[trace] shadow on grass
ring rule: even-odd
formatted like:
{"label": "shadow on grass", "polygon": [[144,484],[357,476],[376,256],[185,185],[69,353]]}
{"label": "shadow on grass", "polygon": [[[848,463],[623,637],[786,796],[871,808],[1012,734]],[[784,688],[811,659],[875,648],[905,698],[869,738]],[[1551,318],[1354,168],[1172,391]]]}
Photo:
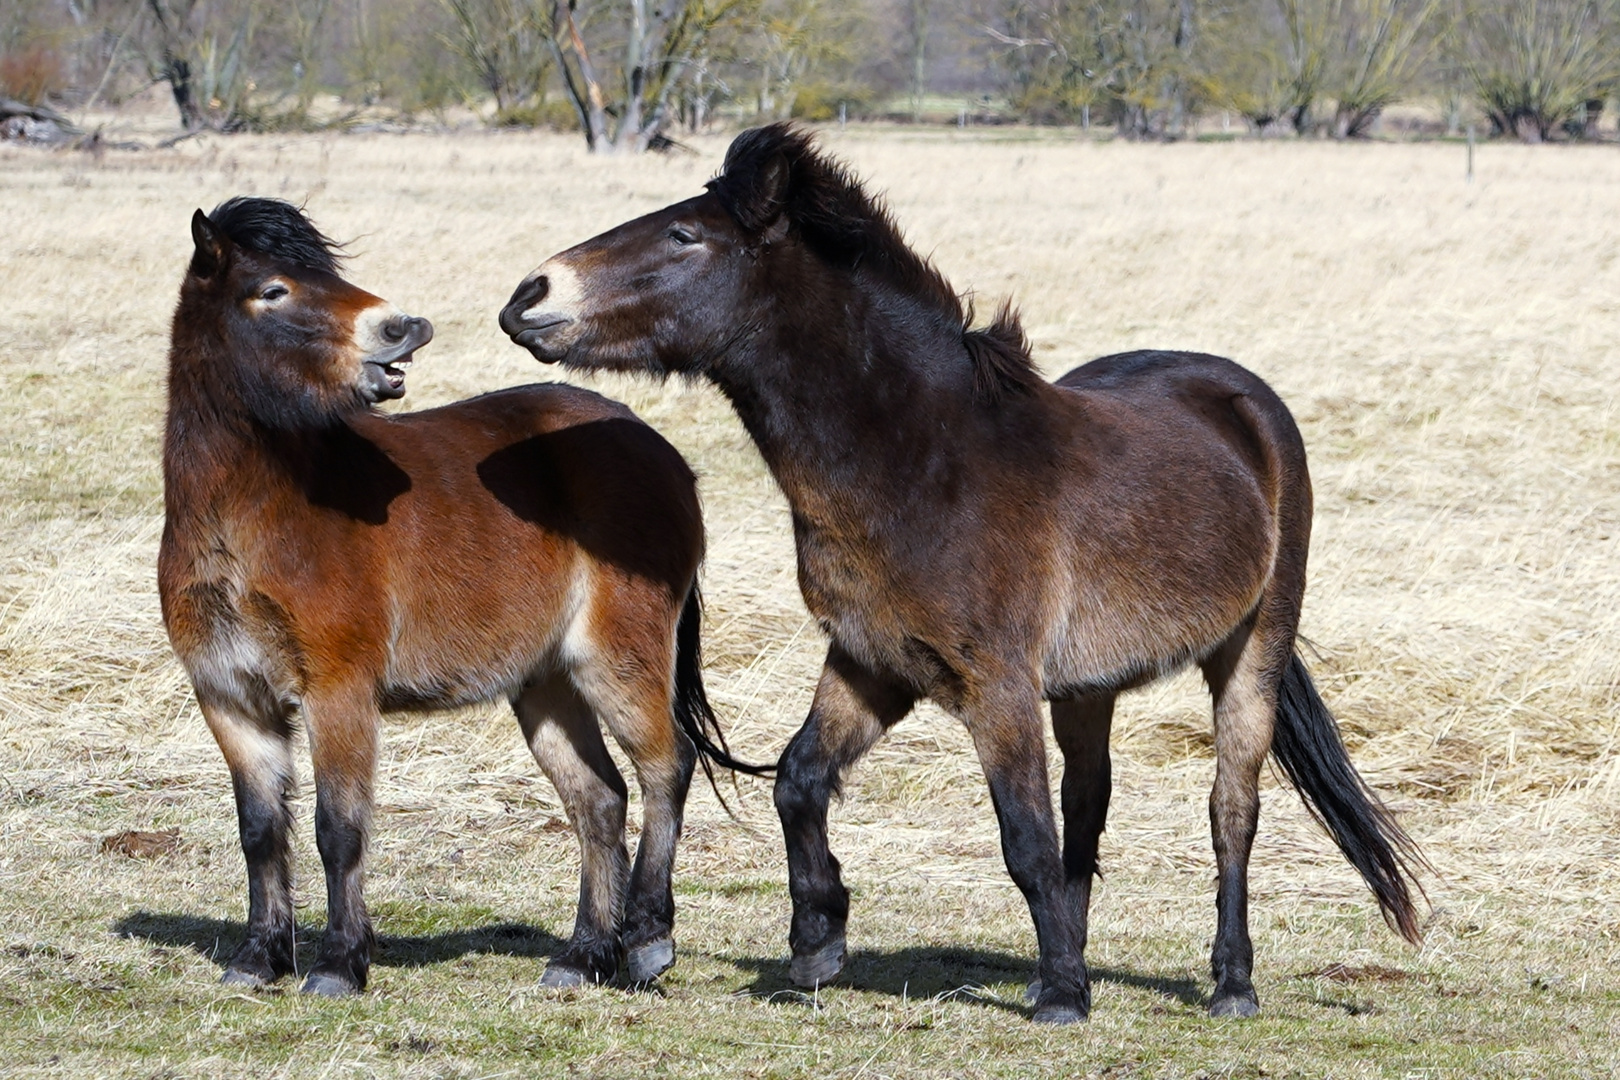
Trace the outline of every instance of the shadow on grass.
{"label": "shadow on grass", "polygon": [[[1020,992],[1015,1000],[973,992],[973,988],[1004,983],[1026,984],[1036,976],[1033,962],[1026,956],[984,949],[945,946],[851,951],[839,978],[831,985],[921,999],[952,996],[1023,1015],[1031,1013]],[[1194,978],[1144,975],[1113,968],[1092,966],[1089,972],[1094,983],[1103,982],[1149,991],[1186,1006],[1204,1007],[1209,999]],[[756,976],[745,992],[768,998],[807,1000],[807,995],[789,981],[786,958],[720,957]]]}
{"label": "shadow on grass", "polygon": [[[563,948],[565,941],[537,927],[521,923],[506,922],[428,935],[402,936],[378,934],[372,963],[386,967],[409,968],[447,962],[473,953],[544,959]],[[159,945],[193,949],[223,968],[246,935],[245,922],[185,914],[138,911],[119,919],[111,928],[118,936],[143,939]],[[301,971],[313,964],[320,933],[301,926],[298,932],[298,963]]]}

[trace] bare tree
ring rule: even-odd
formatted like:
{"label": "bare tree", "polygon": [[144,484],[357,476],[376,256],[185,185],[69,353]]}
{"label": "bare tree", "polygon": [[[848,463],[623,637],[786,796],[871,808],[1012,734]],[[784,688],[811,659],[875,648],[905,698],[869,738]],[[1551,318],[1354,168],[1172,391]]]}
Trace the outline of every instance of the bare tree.
{"label": "bare tree", "polygon": [[256,5],[243,3],[239,10],[221,11],[225,4],[211,4],[206,0],[147,0],[156,25],[156,39],[150,65],[155,79],[168,82],[183,126],[188,132],[210,127],[229,131],[241,125],[240,110],[246,96],[249,80],[246,64],[256,24]]}
{"label": "bare tree", "polygon": [[598,153],[639,152],[668,141],[663,131],[672,119],[671,99],[677,87],[695,76],[714,34],[738,30],[745,15],[759,7],[757,0],[672,0],[655,7],[645,0],[551,0],[548,40],[567,94],[574,105],[590,149]]}
{"label": "bare tree", "polygon": [[497,120],[509,119],[517,107],[528,101],[543,102],[551,61],[550,28],[544,15],[531,0],[441,0],[455,20],[456,31],[446,42],[467,64],[483,87],[495,98]]}
{"label": "bare tree", "polygon": [[[829,108],[822,120],[836,114],[837,99],[859,98],[864,89],[851,85],[853,68],[858,64],[871,29],[870,10],[846,0],[769,0],[761,8],[753,30],[736,40],[727,51],[740,63],[757,68],[756,110],[761,116],[777,119],[793,116],[803,103],[810,114]],[[801,90],[816,101],[800,103]]]}
{"label": "bare tree", "polygon": [[927,89],[927,48],[931,0],[908,0],[908,6],[912,67],[910,93],[911,118],[914,124],[921,121],[922,101]]}
{"label": "bare tree", "polygon": [[991,35],[1016,53],[1026,56],[1024,96],[1028,103],[1078,115],[1083,125],[1089,126],[1093,106],[1101,103],[1121,134],[1131,138],[1178,136],[1191,110],[1190,56],[1196,39],[1194,0],[1048,0],[1015,9],[1007,24],[1023,33],[1008,33],[989,27]]}
{"label": "bare tree", "polygon": [[1205,94],[1216,103],[1241,114],[1258,134],[1303,133],[1314,130],[1324,82],[1330,66],[1333,0],[1239,0],[1206,25],[1199,77]]}

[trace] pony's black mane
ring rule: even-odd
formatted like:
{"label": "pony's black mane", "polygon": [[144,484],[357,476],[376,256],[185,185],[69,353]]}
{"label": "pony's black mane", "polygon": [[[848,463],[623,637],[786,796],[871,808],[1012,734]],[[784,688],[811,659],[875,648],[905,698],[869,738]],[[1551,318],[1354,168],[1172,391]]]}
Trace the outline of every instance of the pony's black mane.
{"label": "pony's black mane", "polygon": [[339,244],[319,231],[297,206],[282,200],[256,197],[234,197],[220,204],[208,215],[211,222],[237,246],[309,269],[339,275],[338,259],[345,257]]}
{"label": "pony's black mane", "polygon": [[[973,363],[976,390],[994,400],[1003,389],[1022,390],[1044,380],[1034,365],[1019,318],[1010,301],[1002,303],[989,326],[972,329],[974,313],[935,266],[910,248],[883,201],[871,195],[844,166],[819,150],[814,134],[785,121],[744,132],[730,146],[721,172],[708,186],[740,226],[758,234],[784,213],[807,245],[825,262],[851,270],[863,266],[879,273],[895,287],[932,308],[962,332],[962,342]],[[786,191],[778,200],[763,190],[768,171],[779,158],[787,167]]]}

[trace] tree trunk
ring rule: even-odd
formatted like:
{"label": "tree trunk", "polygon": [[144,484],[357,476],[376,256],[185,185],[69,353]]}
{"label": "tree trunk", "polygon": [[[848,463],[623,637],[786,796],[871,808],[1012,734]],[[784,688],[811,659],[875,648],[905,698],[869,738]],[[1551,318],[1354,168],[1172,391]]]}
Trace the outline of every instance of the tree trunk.
{"label": "tree trunk", "polygon": [[614,150],[628,148],[639,151],[645,148],[643,137],[643,94],[646,83],[646,54],[648,43],[646,0],[630,0],[630,23],[625,58],[626,101],[616,129],[613,144]]}
{"label": "tree trunk", "polygon": [[1178,17],[1174,40],[1178,60],[1177,69],[1173,75],[1174,84],[1172,93],[1171,116],[1166,135],[1171,138],[1180,138],[1185,135],[1187,122],[1192,110],[1192,103],[1189,99],[1190,81],[1187,74],[1193,70],[1196,42],[1196,0],[1178,0]]}
{"label": "tree trunk", "polygon": [[1545,141],[1550,125],[1545,124],[1542,117],[1538,114],[1526,112],[1513,118],[1513,132],[1521,141],[1530,144],[1538,144]]}
{"label": "tree trunk", "polygon": [[926,45],[928,30],[928,0],[910,0],[913,55],[913,64],[911,98],[911,116],[913,124],[921,121],[922,100],[926,89],[927,76],[926,65]]}
{"label": "tree trunk", "polygon": [[1595,139],[1600,138],[1599,123],[1605,102],[1601,97],[1586,101],[1582,118],[1582,138]]}
{"label": "tree trunk", "polygon": [[[577,0],[555,1],[552,8],[553,32],[550,36],[551,45],[568,94],[578,113],[588,146],[594,153],[611,149],[604,96],[587,48],[574,17]],[[577,70],[570,67],[559,43],[560,36],[574,57]]]}
{"label": "tree trunk", "polygon": [[146,0],[158,23],[162,46],[162,65],[156,77],[170,84],[184,130],[191,132],[204,127],[205,119],[200,105],[195,98],[190,64],[183,54],[183,26],[190,9],[179,13],[172,11],[164,0]]}
{"label": "tree trunk", "polygon": [[204,126],[204,119],[193,93],[191,69],[188,61],[165,50],[165,65],[162,78],[168,81],[181,119],[182,127],[187,131],[196,131]]}

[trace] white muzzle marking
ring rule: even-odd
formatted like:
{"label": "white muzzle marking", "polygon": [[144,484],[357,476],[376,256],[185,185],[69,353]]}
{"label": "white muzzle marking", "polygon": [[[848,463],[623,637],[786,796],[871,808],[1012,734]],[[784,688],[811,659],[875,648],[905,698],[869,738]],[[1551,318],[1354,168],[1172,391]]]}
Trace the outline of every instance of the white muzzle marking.
{"label": "white muzzle marking", "polygon": [[525,310],[521,316],[523,322],[538,324],[560,320],[577,321],[583,306],[583,293],[579,278],[571,268],[554,258],[543,264],[529,276],[529,281],[543,275],[547,280],[547,292],[535,305]]}

